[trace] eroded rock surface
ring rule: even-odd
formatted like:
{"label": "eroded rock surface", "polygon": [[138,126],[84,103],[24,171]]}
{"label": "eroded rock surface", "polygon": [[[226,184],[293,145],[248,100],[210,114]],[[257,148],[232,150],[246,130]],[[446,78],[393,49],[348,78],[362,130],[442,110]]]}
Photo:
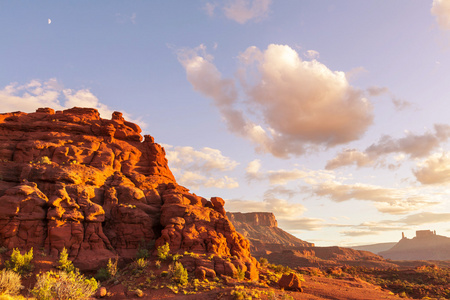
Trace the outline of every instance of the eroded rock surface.
{"label": "eroded rock surface", "polygon": [[232,212],[227,212],[226,214],[235,227],[237,231],[245,236],[252,243],[252,251],[256,252],[263,251],[272,247],[276,250],[279,249],[280,245],[287,247],[291,246],[300,247],[311,247],[315,244],[301,240],[278,227],[278,224],[274,214],[270,212],[252,212],[248,213]]}
{"label": "eroded rock surface", "polygon": [[232,275],[238,267],[246,271],[247,278],[257,279],[256,260],[250,256],[248,241],[236,231],[226,216],[222,198],[214,197],[209,200],[190,193],[188,189],[178,185],[168,166],[164,149],[149,135],[141,136],[141,130],[138,125],[125,121],[120,112],[114,112],[111,120],[101,119],[96,109],[76,108],[56,112],[49,108],[38,109],[35,113],[12,112],[0,115],[0,239],[0,244],[8,248],[42,249],[55,256],[65,247],[76,264],[83,269],[96,269],[111,257],[134,258],[139,247],[154,242],[156,246],[169,243],[171,251],[181,253],[188,252],[198,254],[184,258],[192,270],[207,276],[224,274]]}

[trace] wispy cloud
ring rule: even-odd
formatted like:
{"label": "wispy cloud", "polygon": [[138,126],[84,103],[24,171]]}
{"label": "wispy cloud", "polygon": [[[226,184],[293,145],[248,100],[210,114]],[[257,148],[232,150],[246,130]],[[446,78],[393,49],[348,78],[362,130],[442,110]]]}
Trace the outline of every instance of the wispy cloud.
{"label": "wispy cloud", "polygon": [[117,23],[124,24],[129,22],[133,24],[136,24],[137,22],[137,15],[135,12],[131,14],[132,15],[117,13],[115,14],[115,18]]}
{"label": "wispy cloud", "polygon": [[230,158],[223,155],[220,150],[207,147],[197,150],[192,147],[173,146],[163,144],[167,154],[166,156],[170,166],[179,183],[193,189],[198,189],[202,187],[211,187],[227,189],[237,188],[239,185],[236,179],[221,173],[232,170],[239,164]]}
{"label": "wispy cloud", "polygon": [[386,87],[370,86],[372,87],[367,88],[366,91],[369,96],[374,97],[380,96],[385,94],[389,95],[392,103],[394,107],[397,111],[401,111],[411,107],[412,103],[403,99],[401,99],[397,97]]}
{"label": "wispy cloud", "polygon": [[409,215],[397,220],[384,220],[376,222],[365,222],[357,225],[351,226],[350,230],[341,231],[340,234],[347,236],[361,236],[378,235],[390,231],[394,231],[398,232],[406,230],[410,230],[413,226],[420,226],[428,224],[444,223],[450,221],[450,213],[421,212],[419,213]]}
{"label": "wispy cloud", "polygon": [[177,178],[177,182],[182,185],[194,190],[202,188],[212,188],[227,189],[231,189],[239,187],[239,183],[237,182],[235,178],[231,178],[225,175],[225,176],[217,178],[218,177],[206,176],[198,172],[186,171],[181,171],[176,168],[174,172]]}
{"label": "wispy cloud", "polygon": [[274,170],[261,170],[262,166],[260,160],[254,160],[249,163],[246,169],[246,176],[250,181],[255,180],[265,180],[269,181],[270,185],[285,185],[293,181],[301,180],[309,184],[314,184],[320,181],[327,181],[332,180],[336,177],[332,171],[322,170],[310,170],[305,168],[301,169],[296,168],[288,170],[284,169]]}
{"label": "wispy cloud", "polygon": [[318,59],[320,55],[320,53],[318,51],[314,50],[307,50],[304,55],[309,59]]}
{"label": "wispy cloud", "polygon": [[214,15],[215,10],[218,4],[209,2],[207,2],[204,6],[203,8],[207,15],[211,17],[215,16]]}
{"label": "wispy cloud", "polygon": [[[274,156],[286,158],[292,155],[302,155],[307,149],[319,146],[330,147],[356,140],[364,133],[373,120],[372,106],[368,100],[361,96],[362,92],[350,86],[343,72],[332,71],[316,60],[303,61],[295,50],[288,46],[271,44],[264,52],[255,47],[250,47],[239,56],[241,66],[238,71],[239,82],[244,91],[243,95],[239,95],[236,81],[232,79],[224,79],[212,61],[213,57],[206,52],[206,48],[202,45],[195,49],[183,49],[178,52],[178,59],[185,68],[188,80],[194,88],[205,96],[214,100],[230,131],[246,138],[253,142],[257,151],[272,153]],[[237,108],[238,103],[246,106],[255,113],[251,115]]]}
{"label": "wispy cloud", "polygon": [[382,213],[395,214],[404,214],[420,210],[440,203],[436,201],[430,201],[427,196],[420,195],[418,190],[413,188],[387,188],[374,185],[362,184],[346,184],[335,181],[328,181],[330,182],[321,183],[313,187],[312,190],[315,195],[321,197],[327,197],[336,202],[340,202],[352,200],[367,201],[373,202],[378,211]]}
{"label": "wispy cloud", "polygon": [[378,142],[371,145],[362,152],[354,149],[347,149],[342,151],[335,157],[327,162],[326,169],[334,169],[340,167],[354,164],[360,167],[373,165],[382,158],[390,154],[403,154],[408,156],[411,158],[418,158],[427,156],[433,151],[439,148],[441,144],[447,141],[450,137],[450,126],[445,124],[434,124],[434,132],[429,131],[422,134],[417,134],[409,133],[404,137],[396,139],[388,135],[383,136]]}
{"label": "wispy cloud", "polygon": [[258,22],[265,18],[269,14],[270,7],[272,0],[228,0],[224,1],[215,1],[207,2],[203,8],[208,15],[212,17],[216,9],[216,8],[220,8],[228,19],[232,20],[241,24],[245,24],[249,21],[253,21]]}

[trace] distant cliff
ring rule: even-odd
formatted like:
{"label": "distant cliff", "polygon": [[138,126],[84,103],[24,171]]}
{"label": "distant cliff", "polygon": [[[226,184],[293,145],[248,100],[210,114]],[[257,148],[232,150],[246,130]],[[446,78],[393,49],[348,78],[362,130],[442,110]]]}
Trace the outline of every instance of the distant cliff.
{"label": "distant cliff", "polygon": [[312,243],[307,242],[297,238],[277,226],[277,221],[273,213],[263,212],[241,213],[233,213],[227,212],[227,217],[233,224],[236,230],[247,238],[251,244],[250,248],[253,256],[258,257],[265,257],[272,263],[288,265],[294,268],[299,266],[310,267],[330,267],[342,265],[362,265],[374,267],[393,267],[395,265],[385,261],[382,257],[366,251],[357,251],[352,249],[337,247],[317,247]]}
{"label": "distant cliff", "polygon": [[314,244],[301,240],[281,229],[277,227],[277,221],[273,213],[268,212],[234,213],[227,212],[227,216],[235,227],[237,231],[249,239],[253,246],[257,248],[261,243],[268,244],[265,246],[270,246],[270,244],[281,244],[285,246],[306,247],[314,246]]}
{"label": "distant cliff", "polygon": [[428,231],[417,231],[416,235],[417,236],[411,239],[404,237],[393,247],[386,251],[378,253],[385,258],[396,260],[450,260],[450,238],[444,236],[438,235],[434,232]]}

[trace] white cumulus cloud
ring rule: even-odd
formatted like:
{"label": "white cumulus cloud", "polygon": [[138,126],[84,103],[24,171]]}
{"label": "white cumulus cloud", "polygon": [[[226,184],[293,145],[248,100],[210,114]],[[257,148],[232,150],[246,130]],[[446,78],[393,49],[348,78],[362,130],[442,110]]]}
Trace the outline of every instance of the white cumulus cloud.
{"label": "white cumulus cloud", "polygon": [[[256,47],[250,47],[240,54],[239,58],[241,66],[238,70],[238,80],[224,78],[213,63],[213,57],[206,52],[206,47],[202,45],[194,49],[183,49],[178,52],[178,59],[185,68],[188,80],[197,91],[214,101],[230,131],[253,142],[257,151],[271,153],[275,156],[286,158],[292,155],[302,155],[307,149],[319,146],[331,147],[359,139],[373,122],[372,106],[369,101],[362,96],[362,92],[352,87],[346,79],[345,73],[331,70],[317,60],[303,61],[295,50],[288,46],[270,44],[266,50],[262,51]],[[240,83],[244,92],[239,95],[237,83]],[[241,106],[247,106],[245,111]],[[253,111],[252,115],[246,111]]]}
{"label": "white cumulus cloud", "polygon": [[[102,118],[110,118],[114,110],[110,109],[107,105],[103,104],[89,89],[81,89],[77,90],[64,88],[63,85],[54,78],[52,78],[46,81],[43,81],[35,79],[25,84],[11,83],[0,90],[0,111],[5,112],[17,111],[30,112],[34,112],[37,108],[48,107],[57,110],[61,110],[76,107],[85,107],[94,108],[98,110]],[[146,126],[144,122],[133,119],[128,113],[122,112],[126,120],[137,123],[142,127]]]}

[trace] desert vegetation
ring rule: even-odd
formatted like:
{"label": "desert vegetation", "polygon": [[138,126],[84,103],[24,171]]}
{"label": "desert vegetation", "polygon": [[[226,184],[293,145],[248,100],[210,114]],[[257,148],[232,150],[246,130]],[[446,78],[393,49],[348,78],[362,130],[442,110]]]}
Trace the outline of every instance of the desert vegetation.
{"label": "desert vegetation", "polygon": [[384,289],[387,289],[404,298],[408,297],[418,299],[450,299],[450,268],[441,268],[435,265],[421,266],[411,270],[399,270],[398,268],[382,269],[362,267],[346,267],[342,268],[342,273],[334,276],[342,276],[346,274],[355,276],[375,285],[377,285]]}
{"label": "desert vegetation", "polygon": [[[171,253],[168,243],[154,249],[138,250],[132,263],[120,265],[119,258],[109,259],[105,267],[98,270],[95,279],[81,273],[73,264],[65,248],[61,251],[51,270],[44,272],[34,268],[33,250],[21,253],[17,248],[10,251],[9,259],[5,260],[5,267],[0,273],[0,299],[25,299],[24,296],[31,296],[38,300],[63,299],[86,299],[86,295],[93,295],[101,286],[106,287],[104,296],[108,297],[118,287],[124,287],[126,297],[144,297],[152,295],[191,295],[213,293],[220,293],[234,299],[296,299],[295,292],[280,289],[280,280],[283,275],[295,274],[304,286],[309,286],[319,278],[330,281],[341,282],[352,280],[363,281],[387,291],[395,298],[432,299],[450,299],[450,268],[430,265],[409,269],[390,268],[386,269],[357,266],[348,266],[328,268],[299,267],[295,268],[270,262],[262,256],[259,261],[259,278],[256,282],[246,279],[244,270],[238,266],[233,276],[219,276],[199,278],[193,270],[189,271],[189,262],[198,259],[208,261],[214,260],[214,254],[207,255],[190,252]],[[23,280],[32,281],[34,286],[23,287]]]}
{"label": "desert vegetation", "polygon": [[[68,258],[67,249],[63,249],[55,266],[57,270],[53,270],[46,272],[40,272],[35,275],[35,283],[33,288],[23,293],[27,294],[31,294],[38,300],[65,299],[84,299],[93,295],[96,291],[98,287],[97,281],[93,278],[88,279],[75,268],[72,262]],[[17,249],[13,249],[9,260],[6,261],[5,267],[0,273],[0,293],[1,299],[23,299],[19,294],[23,289],[22,279],[30,279],[33,275],[32,271],[34,270],[33,259],[33,248],[23,254]]]}

